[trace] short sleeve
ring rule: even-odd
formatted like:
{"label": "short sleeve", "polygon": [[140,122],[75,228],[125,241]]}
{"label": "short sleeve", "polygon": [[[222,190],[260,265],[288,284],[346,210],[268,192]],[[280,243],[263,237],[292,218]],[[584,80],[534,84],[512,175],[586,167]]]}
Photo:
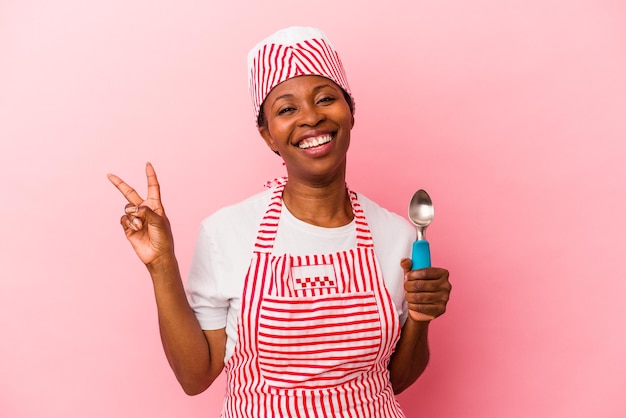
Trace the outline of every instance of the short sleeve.
{"label": "short sleeve", "polygon": [[207,330],[221,329],[226,326],[229,303],[228,297],[224,293],[224,286],[220,281],[224,276],[219,274],[219,267],[223,262],[220,257],[215,244],[207,230],[207,226],[204,222],[200,228],[186,285],[186,289],[188,301],[196,316],[202,329]]}

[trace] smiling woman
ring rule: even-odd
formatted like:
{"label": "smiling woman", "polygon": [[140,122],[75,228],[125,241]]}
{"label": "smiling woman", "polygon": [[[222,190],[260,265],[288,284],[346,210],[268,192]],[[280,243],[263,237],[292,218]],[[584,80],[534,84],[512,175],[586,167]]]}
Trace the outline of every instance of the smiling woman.
{"label": "smiling woman", "polygon": [[444,314],[450,291],[447,270],[438,267],[411,271],[411,260],[404,258],[413,243],[413,227],[405,220],[346,187],[346,157],[354,124],[353,101],[340,58],[324,34],[315,28],[293,27],[277,32],[257,45],[249,54],[250,91],[259,132],[271,150],[282,157],[289,175],[267,190],[237,204],[221,209],[203,221],[186,287],[181,280],[170,228],[162,203],[160,187],[153,166],[147,165],[148,193],[146,200],[115,174],[108,177],[129,202],[120,222],[136,253],[146,265],[153,280],[164,350],[174,372],[187,394],[197,394],[208,388],[224,368],[228,384],[222,416],[231,417],[303,415],[345,417],[405,417],[394,396],[415,382],[429,362],[427,335],[430,320]]}
{"label": "smiling woman", "polygon": [[271,149],[283,157],[291,180],[287,186],[302,182],[326,185],[331,183],[335,180],[345,178],[346,156],[350,141],[350,131],[355,123],[348,103],[343,96],[341,88],[327,78],[309,75],[292,78],[276,86],[267,97],[263,106],[265,110],[267,123],[259,128],[259,132]]}

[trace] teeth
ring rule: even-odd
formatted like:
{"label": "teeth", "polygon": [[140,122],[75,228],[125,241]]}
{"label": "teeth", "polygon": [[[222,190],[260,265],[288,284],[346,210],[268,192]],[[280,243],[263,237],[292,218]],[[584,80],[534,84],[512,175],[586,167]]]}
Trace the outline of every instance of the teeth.
{"label": "teeth", "polygon": [[313,138],[308,138],[301,141],[297,146],[301,149],[306,149],[314,147],[325,144],[331,141],[332,137],[331,135],[325,135]]}

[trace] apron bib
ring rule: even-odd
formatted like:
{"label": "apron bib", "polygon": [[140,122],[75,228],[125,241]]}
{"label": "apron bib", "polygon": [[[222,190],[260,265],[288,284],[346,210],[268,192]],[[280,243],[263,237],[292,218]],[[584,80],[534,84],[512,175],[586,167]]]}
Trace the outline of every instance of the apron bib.
{"label": "apron bib", "polygon": [[290,417],[353,417],[400,418],[404,417],[394,396],[387,367],[391,355],[400,336],[400,325],[393,303],[384,283],[379,265],[374,253],[371,233],[355,193],[350,192],[356,227],[356,248],[331,254],[313,254],[304,256],[274,255],[272,251],[282,207],[283,184],[279,184],[274,191],[258,232],[253,256],[245,281],[238,327],[238,338],[233,354],[225,366],[227,374],[227,388],[223,413],[223,418]]}

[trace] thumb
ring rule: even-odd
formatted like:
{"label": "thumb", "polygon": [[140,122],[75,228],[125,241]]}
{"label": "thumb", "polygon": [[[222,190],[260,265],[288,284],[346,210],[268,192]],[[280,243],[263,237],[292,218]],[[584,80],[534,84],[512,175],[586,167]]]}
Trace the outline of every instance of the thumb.
{"label": "thumb", "polygon": [[409,258],[403,258],[400,263],[401,266],[405,274],[411,271],[412,265],[412,260]]}
{"label": "thumb", "polygon": [[145,206],[140,206],[128,205],[125,209],[126,216],[129,221],[129,227],[136,231],[143,229],[146,223],[150,224],[154,224],[154,218],[158,217],[149,207]]}

